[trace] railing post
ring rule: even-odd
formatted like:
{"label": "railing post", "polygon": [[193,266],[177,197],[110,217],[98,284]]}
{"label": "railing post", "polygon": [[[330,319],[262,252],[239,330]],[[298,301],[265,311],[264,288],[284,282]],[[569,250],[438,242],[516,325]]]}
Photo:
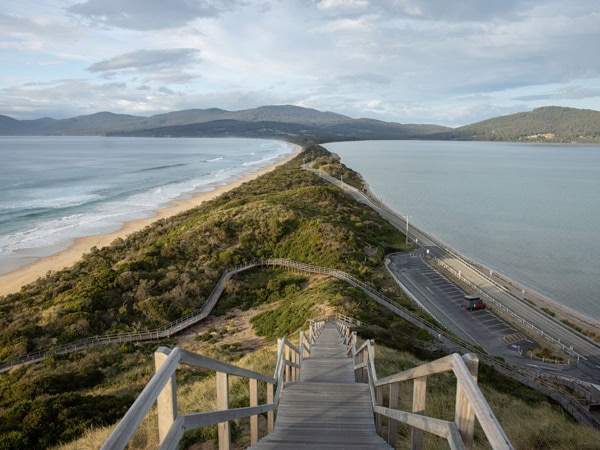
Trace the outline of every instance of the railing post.
{"label": "railing post", "polygon": [[[297,367],[293,366],[295,367],[292,367],[292,381],[297,382],[298,380],[299,371]],[[299,360],[299,354],[292,350],[291,354],[292,356],[292,362],[296,364],[298,364]]]}
{"label": "railing post", "polygon": [[290,347],[284,343],[284,367],[285,371],[284,378],[284,382],[287,381],[291,381],[291,373],[292,367],[285,363],[291,361],[290,358]]}
{"label": "railing post", "polygon": [[283,350],[284,342],[282,338],[278,338],[277,341],[277,352],[278,358],[274,376],[275,379],[278,379],[282,370],[285,370],[283,369],[285,368],[280,365],[284,364],[283,357]]}
{"label": "railing post", "polygon": [[[377,386],[376,389],[376,403],[379,407],[383,405],[383,386]],[[376,414],[376,428],[377,432],[381,434],[383,431],[383,419],[382,415],[378,414]]]}
{"label": "railing post", "polygon": [[[426,400],[426,393],[427,377],[414,378],[413,399],[413,413],[422,414],[425,412]],[[424,434],[423,430],[412,428],[412,433],[411,450],[420,450],[423,448],[424,438]]]}
{"label": "railing post", "polygon": [[[159,442],[161,445],[168,433],[177,415],[177,398],[176,389],[177,389],[175,373],[173,373],[170,380],[165,386],[157,398],[157,410],[158,420]],[[166,360],[171,350],[165,347],[161,347],[154,353],[155,367],[155,371],[156,373]]]}
{"label": "railing post", "polygon": [[304,335],[304,352],[303,359],[306,358],[310,357],[310,352],[312,345],[311,345],[309,340],[306,337],[306,335]]}
{"label": "railing post", "polygon": [[[395,448],[397,443],[397,430],[398,422],[390,418],[388,420],[388,438],[387,440],[390,445]],[[389,409],[398,409],[399,382],[390,384],[389,399]]]}
{"label": "railing post", "polygon": [[[216,375],[217,402],[216,406],[218,410],[229,410],[229,392],[228,379],[229,377],[227,373],[217,372]],[[230,430],[229,422],[223,422],[218,424],[218,432],[219,450],[230,450],[231,445]]]}
{"label": "railing post", "polygon": [[300,353],[299,357],[300,365],[301,367],[303,362],[304,356],[304,330],[301,330],[299,334],[299,351]]}
{"label": "railing post", "polygon": [[[249,387],[250,407],[258,406],[258,379],[249,378]],[[258,443],[258,415],[254,415],[250,417],[250,429],[251,445]]]}
{"label": "railing post", "polygon": [[[271,410],[267,412],[267,429],[268,433],[269,433],[273,432],[274,428],[274,412],[275,411]],[[271,383],[267,383],[267,403],[271,405],[274,401],[274,385]]]}
{"label": "railing post", "polygon": [[[368,368],[369,356],[368,347],[364,347],[366,348],[363,351],[363,362],[366,361],[367,365],[363,368],[363,372],[362,376],[363,382],[369,383],[369,379]],[[372,338],[370,341],[371,350],[373,355],[373,361],[375,357],[375,342]]]}
{"label": "railing post", "polygon": [[[362,383],[363,381],[363,370],[362,368],[358,368],[355,372],[356,383],[357,382]],[[363,362],[364,355],[364,351],[362,350],[356,354],[356,363],[357,365]]]}
{"label": "railing post", "polygon": [[[473,447],[473,440],[475,420],[474,411],[463,390],[459,383],[457,381],[457,386],[455,410],[455,422],[459,431],[466,449],[467,450],[471,450]],[[475,382],[477,382],[478,366],[479,360],[474,354],[466,354],[462,357],[468,369]]]}

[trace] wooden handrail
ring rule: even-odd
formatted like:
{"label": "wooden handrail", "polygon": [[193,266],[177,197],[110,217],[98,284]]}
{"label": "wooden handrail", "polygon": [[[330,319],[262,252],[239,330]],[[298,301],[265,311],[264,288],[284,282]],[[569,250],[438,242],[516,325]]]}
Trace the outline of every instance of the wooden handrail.
{"label": "wooden handrail", "polygon": [[[272,432],[274,427],[274,412],[277,408],[282,390],[287,382],[293,382],[298,380],[303,358],[308,356],[314,343],[307,339],[302,331],[300,335],[300,349],[284,338],[278,340],[278,352],[276,368],[272,377],[178,348],[161,347],[155,352],[156,372],[102,447],[102,449],[124,449],[127,444],[155,402],[157,403],[160,449],[175,449],[186,430],[218,424],[219,449],[229,449],[231,445],[229,421],[245,417],[250,417],[251,444],[258,442],[258,414],[267,413],[267,432]],[[179,415],[177,411],[177,392],[175,373],[179,364],[185,364],[195,367],[215,371],[217,381],[217,410]],[[250,384],[250,407],[229,409],[229,376],[236,376],[248,379]],[[258,405],[258,382],[265,383],[267,392],[267,403]],[[310,321],[309,336],[318,336],[323,326],[323,322]],[[278,388],[273,396],[273,388],[276,384]]]}
{"label": "wooden handrail", "polygon": [[[208,316],[223,291],[223,281],[230,278],[236,273],[258,267],[281,266],[296,270],[332,276],[361,289],[376,302],[414,325],[425,330],[434,337],[443,337],[468,352],[477,354],[480,360],[493,367],[503,374],[539,391],[555,400],[568,412],[579,421],[597,427],[597,423],[585,405],[564,389],[557,389],[556,383],[551,383],[525,370],[519,370],[512,366],[480,351],[473,345],[460,339],[428,321],[349,274],[341,270],[317,266],[281,258],[251,261],[226,270],[203,307],[187,316],[179,319],[158,329],[135,333],[96,336],[72,343],[30,354],[7,363],[0,364],[0,373],[6,372],[14,367],[42,361],[51,354],[63,354],[84,349],[89,346],[112,343],[131,342],[154,340],[170,336],[194,324]],[[344,315],[335,315],[335,320]],[[352,325],[361,325],[356,320]],[[309,341],[315,339],[309,335]]]}
{"label": "wooden handrail", "polygon": [[[477,385],[478,357],[472,354],[460,355],[456,353],[378,380],[375,366],[373,341],[367,339],[360,347],[356,348],[355,339],[356,333],[352,332],[352,347],[350,352],[353,358],[356,380],[368,383],[371,394],[372,407],[376,416],[377,428],[380,429],[381,417],[388,417],[388,427],[387,440],[394,447],[396,443],[396,428],[398,422],[407,424],[413,428],[412,445],[413,450],[423,449],[423,432],[431,433],[446,439],[452,449],[471,449],[473,445],[474,422],[477,418],[489,442],[494,449],[512,449],[512,445]],[[445,372],[453,372],[457,381],[457,395],[454,421],[447,421],[425,415],[426,382],[428,377]],[[402,411],[398,409],[398,383],[413,381],[413,411]],[[384,388],[389,388],[389,403],[388,408],[382,405]],[[342,336],[346,336],[349,327],[344,323],[339,321],[338,326]]]}

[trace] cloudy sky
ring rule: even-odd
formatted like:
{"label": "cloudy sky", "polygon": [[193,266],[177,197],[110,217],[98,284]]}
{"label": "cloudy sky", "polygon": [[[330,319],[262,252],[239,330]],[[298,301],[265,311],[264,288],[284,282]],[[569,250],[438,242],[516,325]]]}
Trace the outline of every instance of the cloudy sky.
{"label": "cloudy sky", "polygon": [[181,109],[214,107],[237,110],[272,104],[291,104],[344,114],[354,118],[365,117],[405,123],[432,123],[454,126],[546,105],[557,105],[600,110],[600,0],[127,0],[3,0],[0,4],[0,113],[22,120],[43,117],[63,118],[102,111],[146,116]]}

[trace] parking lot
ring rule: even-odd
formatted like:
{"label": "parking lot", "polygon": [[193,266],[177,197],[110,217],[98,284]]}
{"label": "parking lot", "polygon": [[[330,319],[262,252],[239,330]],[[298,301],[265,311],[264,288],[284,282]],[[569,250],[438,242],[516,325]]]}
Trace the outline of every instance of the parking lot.
{"label": "parking lot", "polygon": [[394,254],[389,256],[390,262],[388,266],[390,270],[403,289],[409,291],[417,302],[445,327],[462,339],[482,347],[491,355],[502,356],[509,359],[518,356],[519,351],[532,345],[530,341],[510,324],[497,316],[489,309],[467,310],[469,304],[464,298],[466,293],[457,286],[449,281],[424,261],[423,249],[410,254]]}

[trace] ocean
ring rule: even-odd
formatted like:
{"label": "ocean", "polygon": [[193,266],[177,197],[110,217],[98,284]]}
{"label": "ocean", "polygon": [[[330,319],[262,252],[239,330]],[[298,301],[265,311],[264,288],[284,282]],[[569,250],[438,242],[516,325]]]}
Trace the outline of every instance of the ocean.
{"label": "ocean", "polygon": [[340,155],[343,163],[362,174],[374,194],[399,214],[408,215],[410,221],[467,257],[585,315],[600,320],[600,145],[584,145],[426,141],[364,141],[325,144],[327,149]]}
{"label": "ocean", "polygon": [[164,207],[174,200],[189,198],[195,193],[206,192],[264,168],[289,155],[293,150],[293,145],[281,141],[225,138],[173,138],[61,137],[0,137],[0,274],[5,274],[39,258],[53,254],[69,247],[75,238],[106,234],[119,230],[124,222],[151,217],[154,211]]}

